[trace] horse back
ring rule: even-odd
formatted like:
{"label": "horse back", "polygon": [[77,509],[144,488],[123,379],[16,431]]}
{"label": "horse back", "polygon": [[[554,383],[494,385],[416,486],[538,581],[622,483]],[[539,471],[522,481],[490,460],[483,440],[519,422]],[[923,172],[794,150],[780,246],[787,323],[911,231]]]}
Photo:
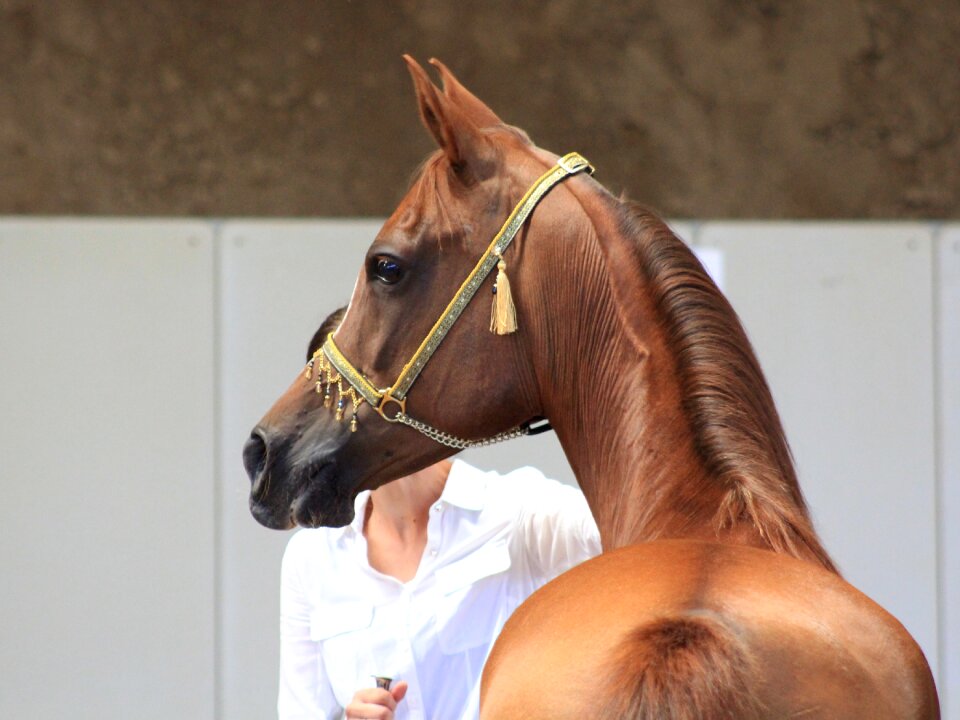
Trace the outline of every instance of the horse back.
{"label": "horse back", "polygon": [[920,649],[896,619],[836,575],[813,564],[758,549],[704,542],[675,540],[641,544],[606,553],[557,578],[529,598],[507,623],[488,660],[482,682],[481,717],[502,720],[529,717],[667,718],[675,720],[714,718],[939,718],[934,681]]}

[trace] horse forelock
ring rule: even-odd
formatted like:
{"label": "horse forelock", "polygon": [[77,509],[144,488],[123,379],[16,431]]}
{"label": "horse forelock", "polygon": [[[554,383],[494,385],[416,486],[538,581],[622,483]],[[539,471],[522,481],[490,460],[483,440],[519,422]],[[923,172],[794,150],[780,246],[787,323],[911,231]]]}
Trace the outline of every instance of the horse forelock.
{"label": "horse forelock", "polygon": [[[427,156],[411,175],[406,195],[394,215],[404,224],[412,227],[419,225],[429,229],[429,234],[436,236],[442,251],[444,239],[467,239],[475,225],[476,218],[465,203],[466,199],[477,185],[490,180],[499,187],[503,145],[493,139],[497,136],[518,139],[522,145],[530,145],[530,140],[522,130],[508,125],[502,124],[480,132],[492,139],[488,148],[490,152],[487,158],[477,162],[482,168],[480,175],[466,181],[458,177],[443,151],[436,151]],[[492,229],[489,237],[483,236],[484,243],[493,237]]]}
{"label": "horse forelock", "polygon": [[616,204],[622,233],[636,242],[637,256],[665,332],[667,343],[675,358],[684,411],[694,434],[694,444],[707,470],[727,488],[715,519],[718,531],[745,520],[751,523],[773,550],[794,555],[812,555],[827,568],[835,569],[811,526],[783,428],[761,368],[736,312],[711,279],[690,249],[653,213],[636,204],[610,199]]}
{"label": "horse forelock", "polygon": [[401,207],[411,224],[418,225],[428,221],[432,226],[433,233],[437,236],[441,250],[443,237],[456,237],[463,225],[463,220],[454,209],[455,205],[449,177],[449,163],[441,150],[427,156],[411,176],[410,189]]}

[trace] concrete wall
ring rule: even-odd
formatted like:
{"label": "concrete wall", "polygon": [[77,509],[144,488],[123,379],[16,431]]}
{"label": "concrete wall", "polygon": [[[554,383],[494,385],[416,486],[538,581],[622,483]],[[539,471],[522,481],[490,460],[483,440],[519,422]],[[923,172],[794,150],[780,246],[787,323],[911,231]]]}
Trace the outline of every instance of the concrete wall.
{"label": "concrete wall", "polygon": [[578,149],[594,162],[608,185],[675,217],[780,218],[959,218],[960,209],[960,3],[922,0],[631,0],[601,3],[572,0],[487,0],[483,2],[334,0],[232,0],[226,3],[191,0],[0,0],[0,213],[197,216],[383,216],[390,211],[412,168],[432,147],[419,122],[401,53],[441,58],[506,121],[525,128],[540,145],[560,153]]}
{"label": "concrete wall", "polygon": [[[262,529],[249,516],[239,449],[253,424],[301,368],[306,342],[325,313],[347,299],[377,221],[326,221],[0,220],[0,481],[6,501],[0,506],[0,618],[0,716],[33,718],[206,718],[252,720],[271,716],[276,692],[278,567],[286,535]],[[960,459],[960,373],[960,227],[912,223],[710,223],[678,223],[678,232],[716,262],[718,278],[744,320],[777,398],[818,528],[848,578],[898,616],[921,642],[938,677],[949,718],[960,718]],[[568,481],[573,479],[552,435],[471,453],[474,463],[503,468],[531,462]]]}
{"label": "concrete wall", "polygon": [[218,539],[217,478],[216,346],[214,234],[209,224],[194,222],[4,222],[0,223],[0,481],[4,497],[0,511],[0,634],[0,717],[156,719],[214,717],[215,706]]}

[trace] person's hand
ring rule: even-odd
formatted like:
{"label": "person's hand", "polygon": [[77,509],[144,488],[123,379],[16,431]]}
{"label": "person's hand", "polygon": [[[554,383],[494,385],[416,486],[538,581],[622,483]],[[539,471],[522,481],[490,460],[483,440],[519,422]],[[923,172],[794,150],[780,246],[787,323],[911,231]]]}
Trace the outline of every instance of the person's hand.
{"label": "person's hand", "polygon": [[345,716],[346,720],[393,720],[397,705],[404,697],[408,688],[408,682],[400,680],[389,690],[378,688],[368,688],[357,691],[347,708]]}

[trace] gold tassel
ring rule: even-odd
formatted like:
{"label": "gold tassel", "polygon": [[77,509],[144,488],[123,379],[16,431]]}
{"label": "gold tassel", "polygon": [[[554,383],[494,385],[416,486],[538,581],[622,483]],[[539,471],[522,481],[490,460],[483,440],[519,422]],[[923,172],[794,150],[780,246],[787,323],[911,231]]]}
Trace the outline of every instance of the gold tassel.
{"label": "gold tassel", "polygon": [[494,295],[492,303],[490,331],[499,335],[510,334],[517,330],[516,312],[506,271],[506,264],[501,255],[498,264],[498,272],[494,286]]}

